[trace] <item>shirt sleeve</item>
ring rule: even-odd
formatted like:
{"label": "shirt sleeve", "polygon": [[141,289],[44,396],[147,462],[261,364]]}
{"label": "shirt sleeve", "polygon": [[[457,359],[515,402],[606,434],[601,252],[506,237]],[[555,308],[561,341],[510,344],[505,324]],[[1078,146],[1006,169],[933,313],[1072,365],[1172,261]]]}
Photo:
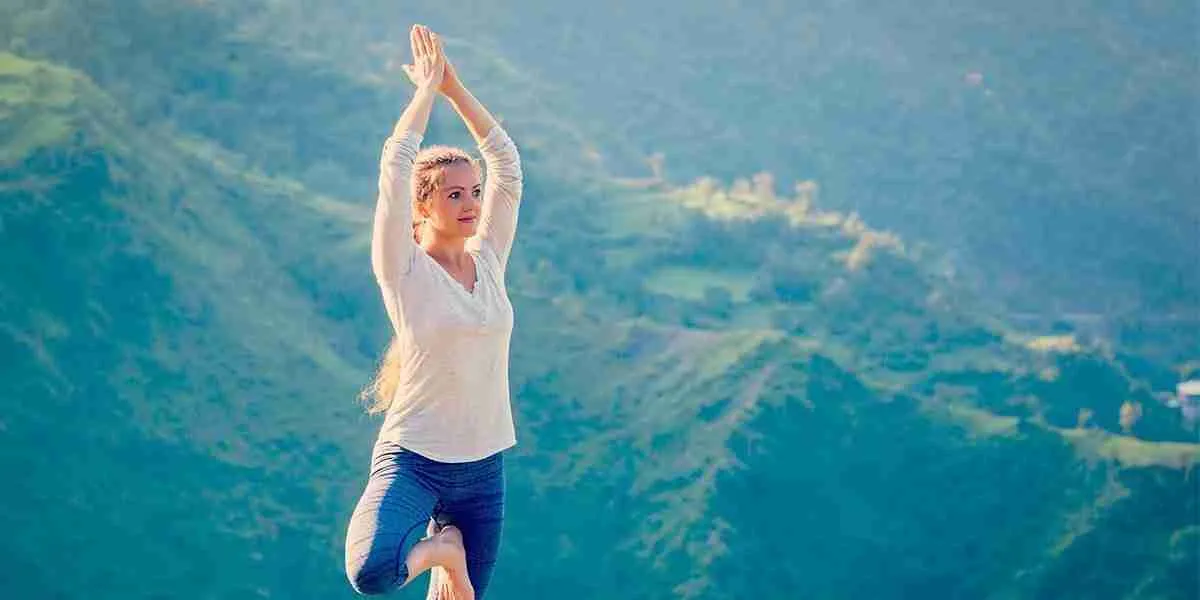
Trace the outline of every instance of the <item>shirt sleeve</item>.
{"label": "shirt sleeve", "polygon": [[409,131],[389,137],[385,142],[380,160],[379,189],[373,226],[371,250],[373,271],[382,292],[388,314],[397,330],[400,328],[398,287],[403,276],[409,274],[415,255],[416,243],[413,238],[410,182],[415,160],[423,135]]}
{"label": "shirt sleeve", "polygon": [[500,126],[496,124],[479,146],[486,169],[480,226],[477,235],[485,242],[489,244],[498,257],[502,268],[506,267],[515,236],[519,205],[523,189],[521,164],[516,145]]}

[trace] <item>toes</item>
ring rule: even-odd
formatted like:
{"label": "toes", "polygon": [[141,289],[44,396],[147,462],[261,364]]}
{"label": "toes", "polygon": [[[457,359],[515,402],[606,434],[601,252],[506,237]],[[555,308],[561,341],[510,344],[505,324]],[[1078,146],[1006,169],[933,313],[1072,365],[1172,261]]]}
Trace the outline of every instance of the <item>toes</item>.
{"label": "toes", "polygon": [[474,591],[469,581],[465,576],[460,581],[456,579],[452,589],[452,597],[458,600],[474,600]]}

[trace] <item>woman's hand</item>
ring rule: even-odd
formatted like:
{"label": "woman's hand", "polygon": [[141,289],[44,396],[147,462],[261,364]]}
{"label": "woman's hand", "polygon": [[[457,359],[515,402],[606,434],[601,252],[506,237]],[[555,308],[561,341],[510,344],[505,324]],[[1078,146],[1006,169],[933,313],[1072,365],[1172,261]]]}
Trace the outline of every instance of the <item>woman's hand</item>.
{"label": "woman's hand", "polygon": [[441,91],[445,82],[446,62],[440,38],[423,25],[414,25],[411,30],[410,35],[413,57],[413,64],[402,67],[407,76],[418,89]]}
{"label": "woman's hand", "polygon": [[444,95],[451,96],[464,88],[458,78],[455,70],[448,58],[445,55],[443,49],[443,56],[445,63],[445,71],[443,80],[438,90]]}
{"label": "woman's hand", "polygon": [[[456,71],[446,55],[444,47],[440,37],[423,26],[418,26],[413,27],[414,35],[418,28],[425,30],[436,43],[441,55],[444,65],[444,71],[441,83],[436,87],[437,91],[446,96],[452,96],[463,89],[462,84],[457,75]],[[413,83],[420,87],[411,70],[414,65],[404,65],[403,69]],[[415,56],[417,52],[417,41],[414,36],[413,46]]]}

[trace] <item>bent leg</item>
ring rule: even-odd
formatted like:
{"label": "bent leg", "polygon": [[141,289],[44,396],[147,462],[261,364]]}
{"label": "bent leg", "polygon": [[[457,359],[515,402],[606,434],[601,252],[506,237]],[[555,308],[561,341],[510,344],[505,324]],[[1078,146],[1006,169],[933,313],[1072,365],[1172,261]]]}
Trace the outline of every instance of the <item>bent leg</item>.
{"label": "bent leg", "polygon": [[437,499],[433,491],[423,480],[415,462],[407,458],[407,451],[385,445],[377,447],[372,462],[372,471],[365,489],[357,504],[349,524],[346,539],[345,565],[347,576],[354,590],[361,594],[384,594],[405,583],[409,576],[406,561],[408,554],[423,536]]}

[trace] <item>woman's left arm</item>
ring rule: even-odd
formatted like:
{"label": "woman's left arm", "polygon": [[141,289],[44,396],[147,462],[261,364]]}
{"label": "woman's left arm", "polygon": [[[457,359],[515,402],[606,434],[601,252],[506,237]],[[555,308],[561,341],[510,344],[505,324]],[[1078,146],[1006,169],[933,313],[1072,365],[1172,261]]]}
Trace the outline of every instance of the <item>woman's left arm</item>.
{"label": "woman's left arm", "polygon": [[477,235],[495,251],[502,267],[506,266],[515,236],[519,205],[522,196],[523,178],[518,151],[515,144],[491,114],[459,80],[448,60],[445,69],[445,75],[440,90],[463,120],[474,138],[484,159],[486,170],[486,180],[483,193],[481,216]]}

